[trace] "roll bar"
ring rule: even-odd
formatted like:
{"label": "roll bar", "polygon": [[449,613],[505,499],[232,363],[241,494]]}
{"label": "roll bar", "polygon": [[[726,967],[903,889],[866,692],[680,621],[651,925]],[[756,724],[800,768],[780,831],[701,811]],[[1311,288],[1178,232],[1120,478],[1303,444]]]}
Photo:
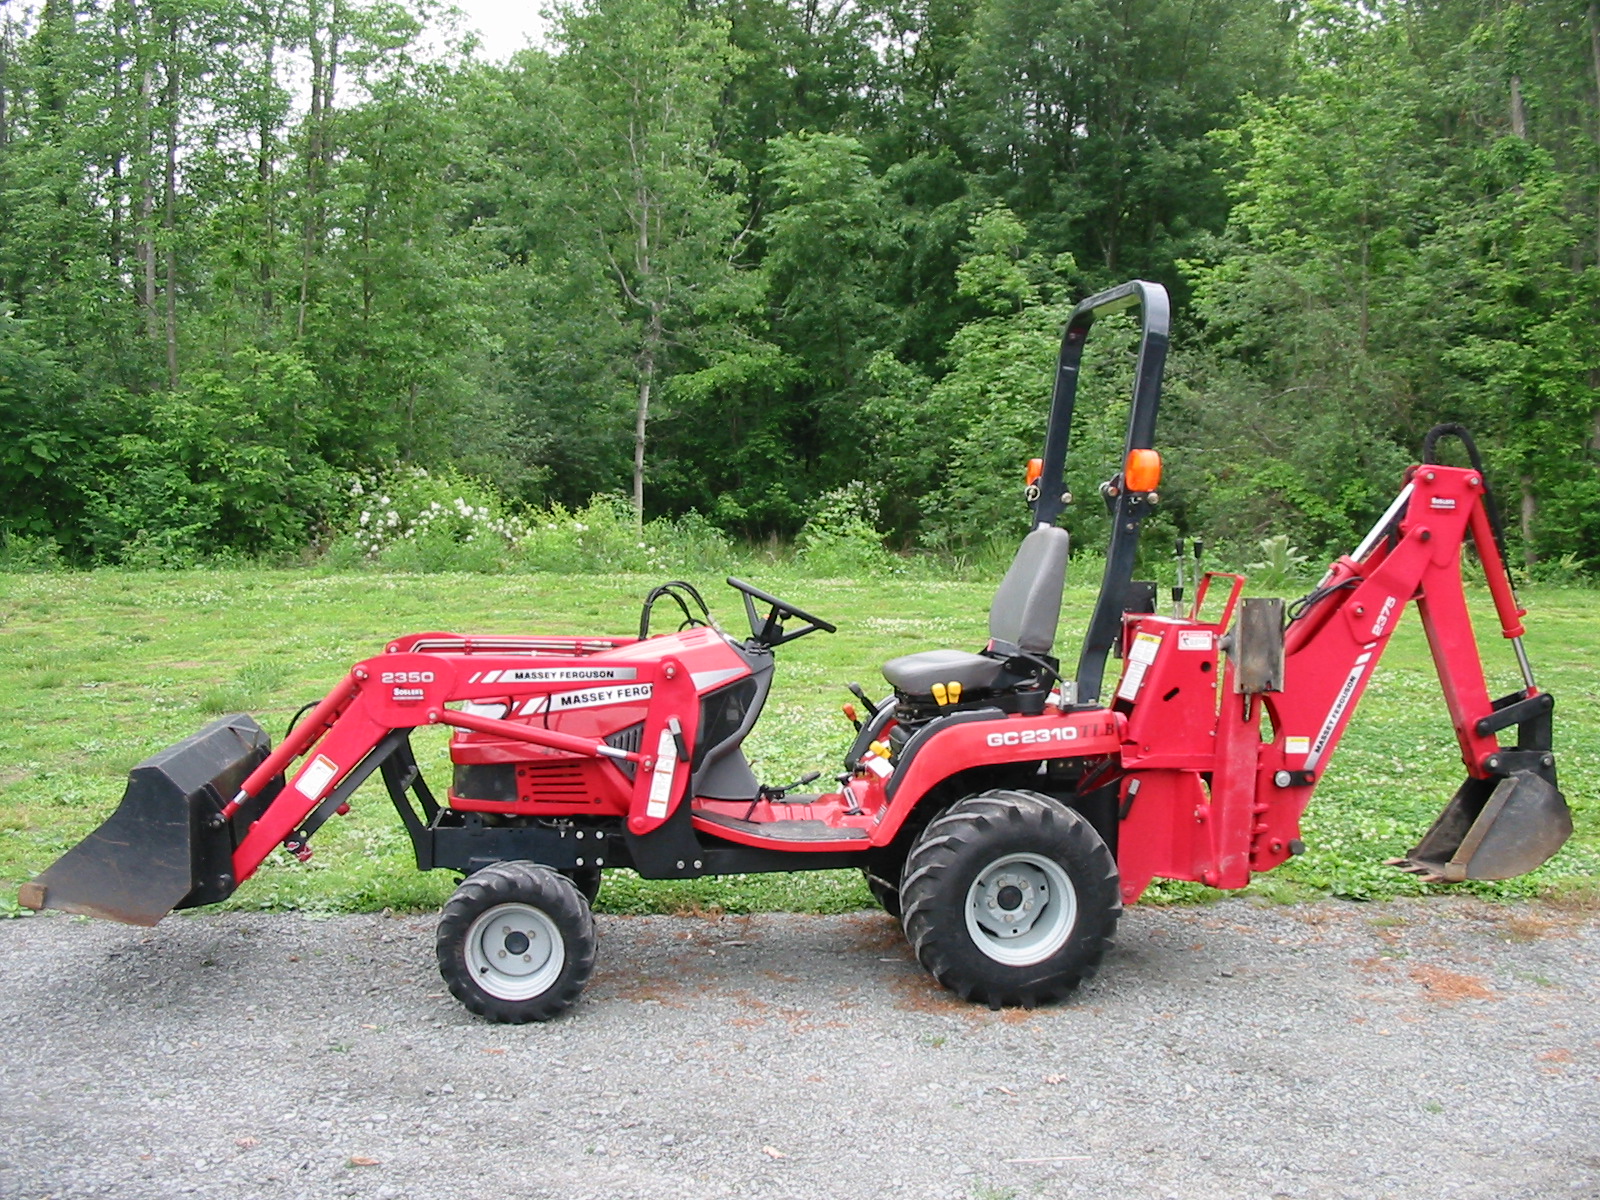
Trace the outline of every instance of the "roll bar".
{"label": "roll bar", "polygon": [[[1092,325],[1099,317],[1137,305],[1141,311],[1141,333],[1123,461],[1132,450],[1152,448],[1170,328],[1170,301],[1166,289],[1158,283],[1134,280],[1094,295],[1077,305],[1066,323],[1056,370],[1038,495],[1034,502],[1034,526],[1053,525],[1067,504],[1065,468],[1083,349]],[[1105,496],[1114,522],[1100,592],[1083,641],[1077,672],[1077,703],[1092,705],[1099,697],[1107,655],[1118,637],[1136,559],[1139,531],[1150,506],[1147,493],[1129,492],[1122,484],[1122,465],[1119,461]]]}

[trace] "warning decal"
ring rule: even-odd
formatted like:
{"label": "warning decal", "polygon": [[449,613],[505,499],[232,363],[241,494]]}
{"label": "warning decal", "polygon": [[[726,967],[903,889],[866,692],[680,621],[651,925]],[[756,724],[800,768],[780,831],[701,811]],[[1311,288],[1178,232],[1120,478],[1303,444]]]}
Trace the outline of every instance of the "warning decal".
{"label": "warning decal", "polygon": [[319,754],[301,772],[294,785],[296,789],[309,799],[318,800],[326,789],[328,784],[338,772],[338,766],[325,755]]}
{"label": "warning decal", "polygon": [[1149,666],[1154,662],[1162,642],[1161,635],[1144,632],[1139,632],[1128,652],[1126,669],[1116,694],[1117,698],[1131,701],[1135,699],[1142,685]]}

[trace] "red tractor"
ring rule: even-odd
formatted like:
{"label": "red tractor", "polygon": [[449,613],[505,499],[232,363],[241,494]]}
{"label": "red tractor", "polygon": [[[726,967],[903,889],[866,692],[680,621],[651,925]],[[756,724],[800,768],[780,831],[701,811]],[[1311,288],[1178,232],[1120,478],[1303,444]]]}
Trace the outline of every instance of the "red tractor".
{"label": "red tractor", "polygon": [[[930,649],[883,664],[890,695],[846,710],[859,729],[831,792],[761,784],[740,749],[768,699],[777,647],[832,624],[738,579],[750,634],[721,629],[691,585],[666,583],[647,598],[638,636],[478,637],[439,632],[404,635],[352,668],[276,748],[248,715],[227,716],[135,768],[121,806],[102,826],[21,890],[21,903],[151,925],[172,909],[223,901],[278,847],[305,858],[309,839],[378,772],[425,868],[465,875],[438,924],[437,961],[452,992],[472,1011],[497,1021],[547,1020],[575,1002],[593,970],[596,937],[589,907],[606,869],[629,868],[652,880],[730,873],[859,867],[933,976],[963,997],[993,1006],[1041,1004],[1067,994],[1102,961],[1122,910],[1158,876],[1236,890],[1301,850],[1299,820],[1408,602],[1420,610],[1468,777],[1402,866],[1439,880],[1500,879],[1536,868],[1572,831],[1552,757],[1552,697],[1534,683],[1485,473],[1464,430],[1439,428],[1370,534],[1301,600],[1241,599],[1242,576],[1205,572],[1186,615],[1157,615],[1154,585],[1132,581],[1140,524],[1159,503],[1160,459],[1151,447],[1167,343],[1168,299],[1161,286],[1135,281],[1085,300],[1066,324],[1043,457],[1029,467],[1033,525],[998,588],[981,650]],[[1125,458],[1101,492],[1113,521],[1105,572],[1073,675],[1064,673],[1054,646],[1068,552],[1064,471],[1081,355],[1096,318],[1137,304],[1143,320]],[[1501,699],[1489,698],[1464,594],[1462,549],[1471,540],[1525,685]],[[409,740],[416,727],[449,726],[454,779],[442,800],[422,780]],[[1449,433],[1466,442],[1470,468],[1435,463],[1435,442]],[[686,617],[677,631],[651,634],[652,609],[668,600]],[[1107,656],[1118,653],[1123,667],[1109,698],[1101,694]]]}

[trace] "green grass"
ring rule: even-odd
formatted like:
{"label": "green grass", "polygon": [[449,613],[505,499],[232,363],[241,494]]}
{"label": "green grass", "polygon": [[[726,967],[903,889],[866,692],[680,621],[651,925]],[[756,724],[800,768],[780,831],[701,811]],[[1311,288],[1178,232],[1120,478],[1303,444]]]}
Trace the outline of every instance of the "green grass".
{"label": "green grass", "polygon": [[[513,633],[629,632],[653,576],[346,575],[253,569],[0,575],[0,669],[11,682],[0,720],[0,911],[16,912],[15,889],[94,827],[117,804],[128,768],[224,711],[251,710],[277,738],[294,709],[322,694],[349,664],[380,651],[387,638],[417,629]],[[1379,865],[1414,842],[1453,791],[1462,775],[1453,736],[1418,623],[1407,616],[1303,822],[1308,852],[1252,885],[1263,902],[1282,903],[1319,895],[1376,898],[1441,890]],[[758,776],[784,782],[814,768],[832,773],[851,734],[839,710],[851,678],[880,694],[879,663],[918,648],[981,645],[992,583],[929,579],[821,580],[776,567],[756,582],[839,624],[838,635],[815,634],[779,651],[778,680],[766,714],[747,745]],[[1467,889],[1485,896],[1592,895],[1600,868],[1600,825],[1595,782],[1600,753],[1593,663],[1600,659],[1600,593],[1529,587],[1529,648],[1542,683],[1556,695],[1562,779],[1579,831],[1557,859],[1524,879]],[[358,793],[351,815],[322,829],[310,865],[276,855],[230,902],[231,907],[332,911],[432,908],[449,895],[451,876],[414,870],[408,841],[376,780]],[[663,883],[609,877],[599,907],[611,911],[840,911],[872,905],[854,872],[824,872]],[[1073,587],[1065,600],[1061,643],[1070,662],[1094,595]],[[420,731],[415,740],[425,771],[438,783],[448,778],[444,731]],[[1485,640],[1495,694],[1515,686],[1515,664],[1497,638]],[[743,620],[732,593],[704,573],[696,580],[730,628]],[[1151,889],[1155,902],[1200,901],[1219,894],[1195,884],[1169,883]],[[1476,594],[1481,629],[1489,629],[1486,595]]]}

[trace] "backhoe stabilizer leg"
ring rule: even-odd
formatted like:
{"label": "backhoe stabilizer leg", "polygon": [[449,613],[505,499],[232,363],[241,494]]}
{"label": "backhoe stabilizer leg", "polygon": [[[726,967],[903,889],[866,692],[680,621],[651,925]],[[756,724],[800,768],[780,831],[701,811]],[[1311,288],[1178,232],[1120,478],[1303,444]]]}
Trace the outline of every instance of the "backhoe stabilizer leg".
{"label": "backhoe stabilizer leg", "polygon": [[1468,777],[1430,829],[1406,857],[1388,862],[1434,883],[1509,879],[1534,870],[1557,852],[1572,833],[1572,818],[1563,794],[1556,785],[1554,765],[1550,755],[1541,755],[1535,764],[1482,778]]}

